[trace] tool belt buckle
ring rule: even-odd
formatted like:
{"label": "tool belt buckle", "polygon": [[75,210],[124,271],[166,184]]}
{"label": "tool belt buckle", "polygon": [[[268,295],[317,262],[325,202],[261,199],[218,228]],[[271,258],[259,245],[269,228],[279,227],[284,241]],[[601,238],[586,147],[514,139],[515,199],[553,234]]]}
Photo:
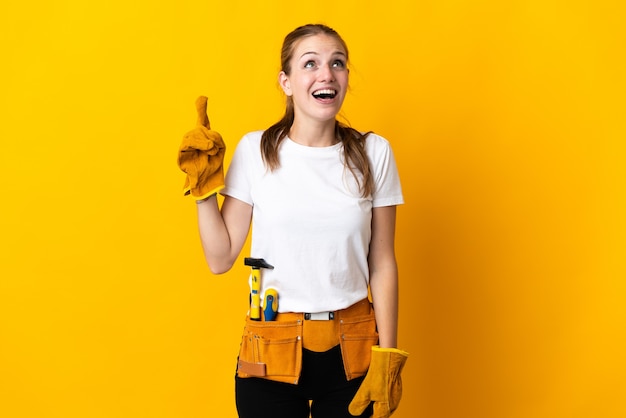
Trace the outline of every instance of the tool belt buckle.
{"label": "tool belt buckle", "polygon": [[334,320],[335,314],[334,312],[330,311],[326,311],[324,312],[308,313],[304,313],[304,319],[307,320],[321,321],[328,320]]}

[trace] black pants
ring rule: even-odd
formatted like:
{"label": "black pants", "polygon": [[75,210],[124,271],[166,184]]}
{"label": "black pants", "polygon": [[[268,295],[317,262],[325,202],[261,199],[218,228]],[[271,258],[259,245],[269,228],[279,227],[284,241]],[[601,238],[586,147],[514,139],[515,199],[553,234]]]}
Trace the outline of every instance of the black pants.
{"label": "black pants", "polygon": [[[303,350],[302,371],[298,385],[271,381],[259,378],[242,378],[236,377],[236,404],[238,412],[240,418],[310,418],[355,418],[349,413],[348,407],[364,378],[357,378],[347,382],[345,375],[341,354],[340,345],[326,352],[321,353]],[[369,417],[373,414],[371,404],[360,417]]]}

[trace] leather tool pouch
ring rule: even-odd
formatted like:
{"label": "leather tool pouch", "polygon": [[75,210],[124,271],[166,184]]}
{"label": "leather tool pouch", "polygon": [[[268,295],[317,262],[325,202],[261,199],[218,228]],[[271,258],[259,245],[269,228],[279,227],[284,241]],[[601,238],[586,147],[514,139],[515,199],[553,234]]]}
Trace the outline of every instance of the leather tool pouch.
{"label": "leather tool pouch", "polygon": [[374,311],[370,302],[365,299],[344,310],[336,311],[335,319],[327,321],[305,321],[303,313],[279,313],[276,321],[252,321],[247,317],[241,344],[237,372],[238,377],[260,377],[270,380],[294,384],[298,383],[302,365],[303,336],[307,340],[304,347],[313,351],[326,351],[340,343],[346,378],[350,380],[365,375],[370,365],[371,347],[379,342]]}
{"label": "leather tool pouch", "polygon": [[252,321],[247,317],[240,349],[237,373],[238,377],[260,377],[270,380],[294,384],[298,383],[302,362],[302,320],[286,321]]}
{"label": "leather tool pouch", "polygon": [[341,349],[346,377],[349,380],[366,375],[370,364],[371,354],[371,348],[378,343],[378,336],[374,311],[370,308],[369,314],[343,318],[340,314],[340,330],[341,336],[340,341]]}

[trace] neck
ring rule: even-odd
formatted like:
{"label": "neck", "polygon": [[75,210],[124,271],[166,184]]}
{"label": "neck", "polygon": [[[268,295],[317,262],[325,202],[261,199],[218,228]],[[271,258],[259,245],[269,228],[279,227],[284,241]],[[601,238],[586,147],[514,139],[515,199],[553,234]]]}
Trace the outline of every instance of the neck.
{"label": "neck", "polygon": [[296,121],[295,120],[289,132],[290,139],[301,145],[313,147],[324,147],[331,146],[337,143],[337,139],[335,133],[335,121],[333,120],[322,124],[309,124],[305,125]]}

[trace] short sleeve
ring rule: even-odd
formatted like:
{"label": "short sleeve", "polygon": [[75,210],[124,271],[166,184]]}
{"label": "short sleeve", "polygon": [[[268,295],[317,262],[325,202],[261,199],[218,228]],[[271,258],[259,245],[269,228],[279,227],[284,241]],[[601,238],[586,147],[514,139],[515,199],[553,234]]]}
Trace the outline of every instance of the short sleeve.
{"label": "short sleeve", "polygon": [[373,203],[373,207],[379,207],[403,204],[404,200],[398,170],[392,149],[388,141],[384,138],[374,134],[370,134],[367,139],[367,149],[374,178],[374,190],[372,195]]}
{"label": "short sleeve", "polygon": [[253,205],[251,193],[251,181],[252,175],[251,171],[253,166],[251,163],[253,158],[251,144],[248,136],[244,136],[239,142],[236,148],[226,174],[225,181],[225,187],[219,192],[223,195],[235,198],[251,205]]}

